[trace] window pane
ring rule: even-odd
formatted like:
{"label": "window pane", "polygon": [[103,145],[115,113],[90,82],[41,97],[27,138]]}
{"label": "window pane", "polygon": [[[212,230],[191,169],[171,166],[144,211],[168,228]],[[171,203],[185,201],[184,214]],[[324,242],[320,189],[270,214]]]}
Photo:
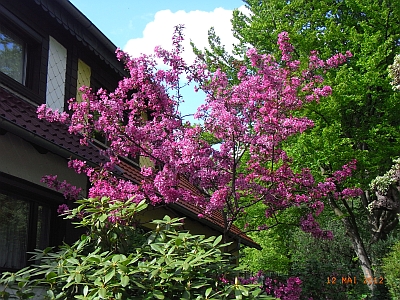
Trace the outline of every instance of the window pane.
{"label": "window pane", "polygon": [[24,267],[26,264],[26,257],[28,237],[29,204],[25,201],[20,200],[1,194],[0,195],[0,267],[18,269]]}
{"label": "window pane", "polygon": [[50,222],[50,208],[42,206],[38,206],[38,219],[37,228],[36,245],[36,249],[44,249],[49,246],[49,242]]}
{"label": "window pane", "polygon": [[17,81],[23,84],[25,83],[25,55],[26,49],[24,41],[19,37],[5,27],[0,23],[0,71],[11,77]]}

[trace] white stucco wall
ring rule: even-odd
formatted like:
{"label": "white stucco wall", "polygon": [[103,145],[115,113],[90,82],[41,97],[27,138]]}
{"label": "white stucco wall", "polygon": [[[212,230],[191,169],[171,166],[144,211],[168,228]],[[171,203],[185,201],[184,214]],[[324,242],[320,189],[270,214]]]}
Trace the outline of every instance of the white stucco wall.
{"label": "white stucco wall", "polygon": [[[44,175],[58,175],[59,180],[64,180],[78,187],[85,188],[87,181],[86,176],[76,174],[75,171],[67,167],[67,160],[50,152],[43,154],[39,153],[32,145],[19,137],[8,132],[4,135],[0,135],[0,171],[42,186],[46,187],[45,183],[39,182]],[[87,190],[82,190],[85,195]]]}

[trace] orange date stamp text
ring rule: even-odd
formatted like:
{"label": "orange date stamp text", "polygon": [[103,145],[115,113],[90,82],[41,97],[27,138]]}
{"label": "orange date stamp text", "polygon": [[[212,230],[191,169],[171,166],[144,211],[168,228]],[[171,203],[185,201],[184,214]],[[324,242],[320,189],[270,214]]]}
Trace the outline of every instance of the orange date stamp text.
{"label": "orange date stamp text", "polygon": [[364,277],[359,279],[357,276],[344,276],[340,277],[330,276],[326,278],[328,279],[327,280],[326,284],[333,284],[331,285],[340,284],[347,284],[345,285],[354,284],[359,284],[359,283],[371,285],[369,284],[384,284],[384,279],[382,276],[378,277]]}

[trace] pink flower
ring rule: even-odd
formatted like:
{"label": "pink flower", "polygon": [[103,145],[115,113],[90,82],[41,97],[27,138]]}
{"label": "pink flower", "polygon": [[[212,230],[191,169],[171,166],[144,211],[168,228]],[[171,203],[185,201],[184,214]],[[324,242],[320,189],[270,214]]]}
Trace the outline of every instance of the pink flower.
{"label": "pink flower", "polygon": [[153,173],[153,168],[149,167],[142,167],[141,170],[142,175],[146,177],[148,177],[152,175]]}
{"label": "pink flower", "polygon": [[68,167],[71,168],[72,168],[79,174],[81,174],[84,170],[86,166],[86,162],[85,161],[77,160],[70,160],[68,163]]}
{"label": "pink flower", "polygon": [[[258,53],[256,49],[249,49],[246,54],[252,65],[251,71],[239,63],[234,84],[230,82],[231,75],[220,69],[210,71],[200,59],[189,65],[182,58],[183,25],[178,25],[172,38],[173,47],[171,51],[157,47],[153,55],[142,55],[134,59],[117,48],[116,57],[125,63],[129,75],[118,82],[117,88],[111,92],[100,88],[97,92],[87,87],[81,87],[82,101],[69,100],[69,114],[52,110],[40,105],[37,111],[40,118],[67,124],[70,133],[78,135],[82,145],[88,145],[95,135],[100,134],[108,140],[108,148],[101,154],[109,158],[109,162],[95,168],[79,160],[72,160],[67,164],[78,173],[86,175],[90,182],[89,197],[109,197],[111,201],[131,201],[138,202],[145,199],[152,205],[186,201],[204,209],[197,217],[202,218],[215,211],[223,212],[228,224],[244,213],[244,207],[253,203],[264,204],[266,219],[290,207],[304,207],[307,211],[299,224],[303,230],[321,238],[330,238],[331,234],[320,229],[312,214],[319,215],[324,209],[323,198],[333,192],[339,197],[353,197],[360,192],[355,189],[338,190],[338,185],[344,182],[354,171],[356,163],[352,161],[321,183],[315,181],[309,169],[295,171],[291,157],[282,149],[282,144],[295,135],[302,133],[315,125],[306,117],[296,117],[296,112],[307,102],[317,101],[332,94],[332,88],[323,84],[323,77],[315,74],[316,69],[325,70],[346,62],[352,56],[349,52],[337,54],[325,61],[319,58],[316,50],[310,53],[308,68],[299,70],[304,64],[292,59],[294,49],[287,32],[280,33],[277,41],[281,54],[279,60],[272,56]],[[184,101],[181,92],[183,78],[205,93],[204,104],[199,107],[195,115],[202,125],[194,125],[187,122],[179,110],[180,104]],[[141,166],[142,182],[135,183],[122,176],[113,173],[114,167],[121,163],[123,157],[131,158],[139,156],[149,158],[153,166]],[[79,189],[53,176],[43,178],[45,183],[60,191],[68,199],[78,197]],[[283,284],[275,289],[285,296],[285,289]],[[162,69],[158,68],[160,58],[164,64]],[[116,214],[110,221],[119,222]],[[259,230],[267,229],[265,225],[260,225]]]}
{"label": "pink flower", "polygon": [[61,204],[61,206],[60,204],[57,210],[57,213],[61,215],[65,214],[69,211],[69,207],[65,204]]}

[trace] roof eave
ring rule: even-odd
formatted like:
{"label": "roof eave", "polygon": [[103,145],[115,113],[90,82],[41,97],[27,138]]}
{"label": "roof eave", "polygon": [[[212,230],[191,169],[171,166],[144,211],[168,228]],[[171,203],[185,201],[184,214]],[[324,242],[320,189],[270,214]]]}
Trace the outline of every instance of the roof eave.
{"label": "roof eave", "polygon": [[[169,206],[177,211],[181,212],[188,216],[209,227],[212,228],[221,233],[224,231],[222,227],[204,218],[200,218],[193,212],[184,207],[178,203],[172,203],[167,205],[169,205]],[[260,250],[262,249],[260,245],[255,242],[251,241],[231,232],[229,232],[229,237],[233,238],[240,241],[240,243],[241,243],[247,246]]]}
{"label": "roof eave", "polygon": [[[70,2],[67,0],[35,0],[36,3],[41,6],[44,10],[49,12],[50,16],[57,20],[62,25],[69,30],[69,32],[86,45],[97,55],[123,77],[127,74],[122,63],[116,59],[115,52],[117,48],[94,24],[80,11]],[[67,14],[58,12],[55,5],[55,3],[59,5]],[[80,23],[81,28],[78,30],[72,26],[74,22]],[[90,35],[99,43],[93,43],[94,41],[88,37]]]}

